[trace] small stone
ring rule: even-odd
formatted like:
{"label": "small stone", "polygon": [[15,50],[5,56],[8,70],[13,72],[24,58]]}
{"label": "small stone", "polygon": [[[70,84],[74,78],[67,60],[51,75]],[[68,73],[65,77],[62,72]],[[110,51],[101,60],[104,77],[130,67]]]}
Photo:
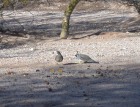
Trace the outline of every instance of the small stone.
{"label": "small stone", "polygon": [[51,92],[52,92],[52,88],[48,88],[48,91]]}
{"label": "small stone", "polygon": [[28,73],[24,73],[23,76],[28,76],[30,74]]}
{"label": "small stone", "polygon": [[46,83],[48,86],[50,84],[47,80]]}
{"label": "small stone", "polygon": [[37,69],[36,72],[39,72],[41,70]]}

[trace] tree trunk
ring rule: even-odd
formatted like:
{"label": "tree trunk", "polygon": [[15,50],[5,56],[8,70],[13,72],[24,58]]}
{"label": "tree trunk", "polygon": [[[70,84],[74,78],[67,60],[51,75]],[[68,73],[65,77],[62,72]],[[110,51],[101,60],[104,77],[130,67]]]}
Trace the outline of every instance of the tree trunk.
{"label": "tree trunk", "polygon": [[69,23],[70,17],[74,9],[80,0],[71,0],[69,4],[64,13],[64,17],[62,23],[62,27],[60,37],[62,39],[67,39],[67,38],[69,34]]}

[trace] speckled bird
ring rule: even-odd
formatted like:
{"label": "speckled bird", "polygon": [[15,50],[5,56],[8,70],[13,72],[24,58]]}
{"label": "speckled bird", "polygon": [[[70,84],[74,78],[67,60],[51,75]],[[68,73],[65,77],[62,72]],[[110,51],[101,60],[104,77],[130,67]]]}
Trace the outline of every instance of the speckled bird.
{"label": "speckled bird", "polygon": [[82,61],[82,63],[100,63],[98,62],[97,62],[92,59],[87,55],[83,54],[79,54],[77,50],[77,54],[75,55],[77,59],[78,59]]}
{"label": "speckled bird", "polygon": [[63,57],[61,53],[59,52],[61,51],[56,51],[57,55],[55,57],[55,61],[58,62],[62,62],[63,61]]}

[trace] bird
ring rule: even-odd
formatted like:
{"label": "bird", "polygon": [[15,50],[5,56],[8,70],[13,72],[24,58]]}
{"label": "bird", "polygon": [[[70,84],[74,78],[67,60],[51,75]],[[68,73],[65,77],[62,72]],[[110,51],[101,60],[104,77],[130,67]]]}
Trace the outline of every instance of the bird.
{"label": "bird", "polygon": [[62,62],[63,61],[63,57],[61,53],[59,52],[61,51],[56,51],[57,55],[55,57],[55,61],[58,62]]}
{"label": "bird", "polygon": [[82,61],[82,63],[100,63],[98,62],[97,62],[92,59],[87,55],[83,54],[79,54],[77,50],[77,54],[75,56],[76,58]]}

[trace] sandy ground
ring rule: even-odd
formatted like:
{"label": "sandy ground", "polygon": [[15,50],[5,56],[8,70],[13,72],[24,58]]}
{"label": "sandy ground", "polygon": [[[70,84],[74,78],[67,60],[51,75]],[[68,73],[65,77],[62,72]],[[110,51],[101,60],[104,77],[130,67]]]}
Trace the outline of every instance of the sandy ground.
{"label": "sandy ground", "polygon": [[[0,47],[0,107],[139,107],[140,103],[139,101],[140,97],[140,73],[139,69],[140,61],[140,33],[137,32],[133,33],[127,32],[123,33],[117,32],[121,29],[120,26],[123,22],[129,22],[129,19],[135,18],[136,13],[121,13],[117,13],[113,11],[103,11],[105,10],[95,13],[79,13],[75,13],[72,15],[70,32],[71,31],[75,38],[70,37],[66,40],[60,40],[57,36],[52,37],[48,37],[48,35],[57,34],[60,29],[61,19],[63,14],[59,12],[51,13],[37,12],[33,12],[35,17],[33,22],[32,22],[32,18],[29,18],[31,14],[23,12],[21,14],[17,14],[17,18],[22,22],[25,27],[28,26],[27,31],[33,30],[43,32],[47,29],[46,33],[47,37],[37,36],[42,38],[37,39],[22,37],[18,37],[10,36],[6,41],[6,37],[1,40]],[[79,64],[78,59],[74,58],[77,50],[81,53],[86,54],[96,61],[99,61],[99,64],[90,63],[86,64]],[[54,59],[55,55],[54,51],[60,50],[65,59],[60,63],[56,63]],[[128,27],[130,31],[136,28],[139,30],[139,26],[137,22],[135,26]],[[5,24],[10,26],[10,28],[14,28],[15,22],[13,21]],[[93,33],[97,31],[103,32],[97,35]],[[7,15],[11,12],[6,12]],[[5,15],[5,19],[7,18]],[[21,16],[25,16],[21,18]],[[43,24],[47,22],[47,24]]]}
{"label": "sandy ground", "polygon": [[[140,61],[140,42],[139,34],[110,32],[111,33],[104,33],[99,36],[94,36],[76,39],[61,40],[54,38],[47,40],[34,42],[8,49],[1,50],[0,68],[0,106],[3,107],[68,107],[131,107],[139,107],[140,91],[139,93],[140,75],[139,67]],[[78,64],[78,59],[76,59],[74,55],[75,55],[77,50],[81,53],[87,54],[88,55],[95,60],[100,62],[97,64],[91,63],[89,64]],[[56,63],[54,59],[55,55],[52,53],[56,50],[60,50],[65,60],[61,63]]]}

